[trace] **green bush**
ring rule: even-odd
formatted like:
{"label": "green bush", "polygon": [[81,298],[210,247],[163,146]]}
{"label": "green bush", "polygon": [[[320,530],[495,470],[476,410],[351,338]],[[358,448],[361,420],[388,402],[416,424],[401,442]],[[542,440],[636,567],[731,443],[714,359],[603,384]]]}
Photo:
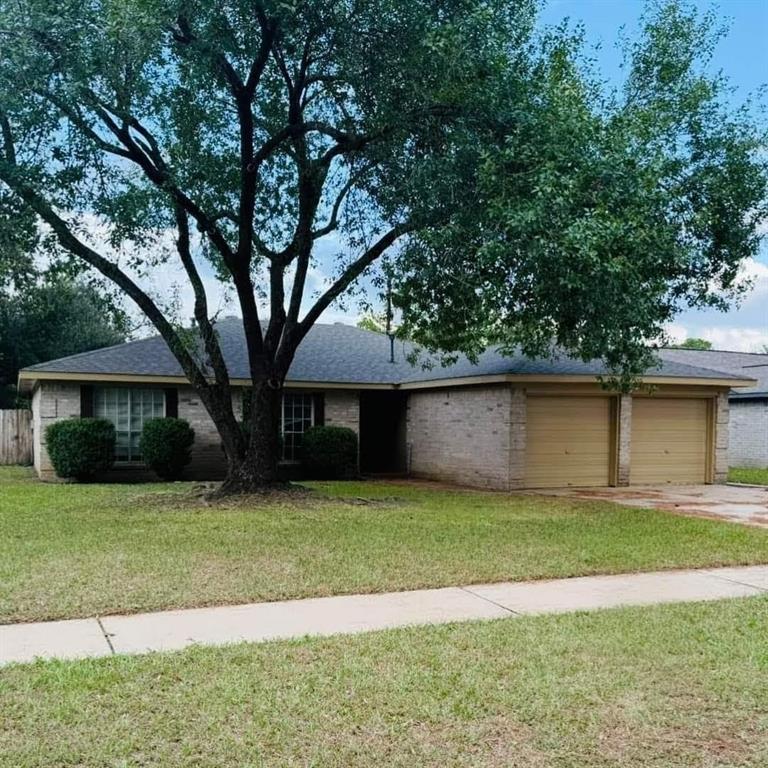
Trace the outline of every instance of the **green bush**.
{"label": "green bush", "polygon": [[327,479],[349,479],[357,476],[358,442],[356,433],[349,428],[328,426],[315,426],[306,431],[303,437],[302,447],[305,465],[312,477]]}
{"label": "green bush", "polygon": [[144,462],[164,480],[178,480],[182,475],[184,469],[191,459],[191,450],[194,440],[195,434],[188,422],[182,419],[168,417],[151,419],[146,422],[143,428],[139,445]]}
{"label": "green bush", "polygon": [[57,475],[63,478],[74,478],[81,481],[92,480],[96,474],[109,469],[114,464],[115,446],[115,432],[113,424],[105,419],[82,418],[59,421],[47,427],[46,434],[47,451]]}

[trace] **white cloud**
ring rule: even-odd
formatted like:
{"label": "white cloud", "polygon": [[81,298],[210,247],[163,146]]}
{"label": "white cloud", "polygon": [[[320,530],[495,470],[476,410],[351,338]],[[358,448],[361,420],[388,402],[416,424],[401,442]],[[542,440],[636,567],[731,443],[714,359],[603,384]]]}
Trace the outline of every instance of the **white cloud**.
{"label": "white cloud", "polygon": [[699,336],[711,342],[714,348],[718,349],[751,352],[758,352],[768,345],[768,328],[749,328],[739,327],[723,328],[712,327],[701,329]]}
{"label": "white cloud", "polygon": [[751,281],[751,287],[738,304],[725,313],[712,310],[700,310],[683,312],[668,328],[668,333],[676,342],[691,337],[703,338],[711,342],[715,348],[727,350],[744,351],[762,351],[763,345],[768,344],[768,263],[761,259],[747,259],[741,269],[741,278]]}
{"label": "white cloud", "polygon": [[680,343],[690,336],[688,330],[684,325],[678,323],[670,323],[664,328],[672,343]]}

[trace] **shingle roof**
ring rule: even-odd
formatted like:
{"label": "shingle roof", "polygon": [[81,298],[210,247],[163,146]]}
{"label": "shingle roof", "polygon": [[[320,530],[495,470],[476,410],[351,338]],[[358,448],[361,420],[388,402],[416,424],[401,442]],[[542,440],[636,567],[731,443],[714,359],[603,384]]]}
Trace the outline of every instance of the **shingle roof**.
{"label": "shingle roof", "polygon": [[[603,375],[609,372],[599,360],[587,363],[564,356],[557,359],[529,359],[520,354],[506,356],[491,348],[482,354],[476,365],[462,357],[454,365],[426,367],[409,363],[405,358],[412,349],[406,342],[397,341],[395,347],[395,363],[389,363],[389,341],[386,335],[343,324],[317,324],[310,331],[298,349],[287,378],[291,382],[315,382],[359,384],[394,384],[502,374],[557,375]],[[59,359],[25,368],[24,372],[37,372],[92,375],[104,374],[147,375],[171,377],[183,375],[180,366],[161,337],[156,336]],[[239,318],[225,318],[217,323],[223,355],[232,378],[248,379],[249,371],[242,323]],[[745,378],[743,372],[725,373],[705,367],[696,367],[677,360],[665,359],[661,367],[649,374],[672,378]]]}
{"label": "shingle roof", "polygon": [[752,387],[740,389],[731,396],[737,398],[751,398],[768,396],[768,354],[712,350],[670,349],[665,349],[660,351],[660,356],[667,362],[683,363],[727,372],[732,375],[755,379],[758,383]]}

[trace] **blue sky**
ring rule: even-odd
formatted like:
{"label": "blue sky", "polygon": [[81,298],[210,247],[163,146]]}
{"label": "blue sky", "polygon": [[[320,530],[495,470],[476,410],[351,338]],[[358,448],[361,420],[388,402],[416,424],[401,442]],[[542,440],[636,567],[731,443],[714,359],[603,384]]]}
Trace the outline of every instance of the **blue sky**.
{"label": "blue sky", "polygon": [[[734,103],[740,103],[768,81],[768,0],[723,0],[718,4],[694,0],[694,4],[703,11],[712,9],[731,27],[728,36],[719,43],[711,67],[725,72],[735,88]],[[712,341],[716,348],[760,351],[768,342],[768,238],[760,257],[746,266],[745,274],[754,282],[754,288],[738,307],[726,313],[703,311],[682,313],[669,330],[672,337],[681,340],[687,336],[700,336]],[[630,39],[637,34],[639,19],[646,4],[641,0],[549,0],[542,11],[541,24],[556,24],[568,17],[572,23],[583,23],[588,46],[595,48],[596,63],[603,78],[612,83],[621,83],[621,56],[617,44],[621,33]],[[323,267],[331,263],[339,245],[330,239],[322,244],[323,258],[309,276],[310,289],[320,289],[324,281]],[[231,296],[224,295],[211,274],[204,270],[212,307],[219,306],[224,313],[238,313]],[[326,322],[340,321],[354,323],[358,318],[357,301],[351,298],[344,308],[332,306],[321,319]],[[180,298],[181,316],[191,316],[192,292],[182,288]],[[169,281],[176,277],[168,274]]]}

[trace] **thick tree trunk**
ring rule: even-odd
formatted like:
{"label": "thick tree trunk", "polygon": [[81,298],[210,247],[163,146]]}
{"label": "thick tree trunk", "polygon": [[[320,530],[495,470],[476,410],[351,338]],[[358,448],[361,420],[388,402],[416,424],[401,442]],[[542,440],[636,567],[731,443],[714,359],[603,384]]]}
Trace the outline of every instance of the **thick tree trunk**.
{"label": "thick tree trunk", "polygon": [[278,464],[280,457],[280,410],[282,406],[282,389],[265,380],[254,384],[251,396],[250,417],[248,423],[244,425],[246,433],[244,441],[240,442],[240,449],[228,450],[227,445],[237,442],[225,439],[224,443],[228,462],[227,476],[219,491],[221,495],[252,493],[258,493],[283,485],[278,476]]}

